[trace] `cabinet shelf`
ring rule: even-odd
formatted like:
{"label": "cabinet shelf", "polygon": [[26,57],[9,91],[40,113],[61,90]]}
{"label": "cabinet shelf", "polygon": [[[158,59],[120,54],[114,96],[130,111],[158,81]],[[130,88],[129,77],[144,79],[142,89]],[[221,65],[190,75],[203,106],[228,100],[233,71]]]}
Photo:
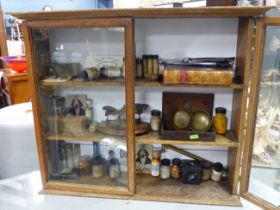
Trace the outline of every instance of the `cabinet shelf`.
{"label": "cabinet shelf", "polygon": [[69,133],[68,133],[48,134],[46,138],[48,140],[55,140],[74,141],[78,141],[95,142],[103,142],[101,141],[108,142],[126,142],[126,138],[122,136],[118,136],[108,135],[98,132],[92,133],[86,132],[82,134],[84,135],[76,135]]}
{"label": "cabinet shelf", "polygon": [[[116,79],[109,79],[111,80],[105,79],[99,79],[101,80],[91,81],[76,81],[56,82],[49,82],[41,81],[41,86],[45,87],[53,87],[82,86],[124,86],[125,84],[124,80]],[[239,89],[243,89],[243,85],[241,84],[221,85],[205,85],[185,84],[174,84],[168,85],[164,84],[161,82],[151,80],[143,79],[136,79],[136,83],[135,81],[136,86],[141,87],[185,87],[206,88],[220,88]]]}
{"label": "cabinet shelf", "polygon": [[215,141],[196,141],[176,140],[161,140],[159,134],[156,132],[151,132],[145,135],[137,136],[136,139],[136,143],[141,144],[170,144],[175,145],[173,144],[180,145],[187,145],[206,146],[211,146],[230,147],[239,147],[239,143],[236,140],[232,132],[229,131],[225,136],[217,134],[216,137]]}
{"label": "cabinet shelf", "polygon": [[154,177],[147,175],[136,175],[136,198],[145,200],[149,200],[171,202],[196,203],[202,204],[221,205],[225,205],[240,206],[240,201],[237,196],[235,196],[229,193],[227,182],[219,182],[219,183],[211,181],[202,182],[200,185],[190,185],[182,184],[181,180],[167,179],[169,180],[161,180],[160,178]]}

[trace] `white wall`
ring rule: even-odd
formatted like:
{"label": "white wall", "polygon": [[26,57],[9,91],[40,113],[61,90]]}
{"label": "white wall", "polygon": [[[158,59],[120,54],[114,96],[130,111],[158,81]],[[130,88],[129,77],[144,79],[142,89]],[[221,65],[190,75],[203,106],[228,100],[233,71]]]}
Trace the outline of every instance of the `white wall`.
{"label": "white wall", "polygon": [[[223,19],[215,18],[202,19],[200,18],[194,18],[190,19],[154,19],[150,20],[144,19],[137,19],[135,22],[135,37],[136,55],[140,57],[144,54],[158,54],[162,58],[204,57],[228,57],[235,56],[236,52],[237,34],[237,28],[238,20],[234,18]],[[107,54],[123,54],[123,32],[120,30],[96,30],[88,29],[80,31],[72,30],[62,30],[51,31],[51,48],[53,51],[58,44],[63,44],[66,54],[73,52],[81,52],[85,58],[88,54],[87,39],[90,43],[90,47],[94,55]],[[226,107],[228,111],[227,116],[230,122],[232,99],[232,90],[228,89],[184,88],[167,87],[163,88],[154,88],[136,87],[135,101],[141,103],[148,103],[152,109],[161,109],[162,105],[161,100],[163,91],[189,92],[204,93],[215,93],[215,98],[214,107],[221,106]],[[124,89],[121,87],[92,87],[88,88],[74,87],[64,89],[64,94],[86,94],[94,100],[94,109],[95,119],[98,121],[106,119],[102,107],[106,105],[112,105],[120,108],[124,102]],[[226,165],[227,159],[227,149],[219,147],[184,147],[192,150],[193,153],[200,155],[212,161],[220,161]],[[144,114],[142,119],[149,121],[150,114]],[[182,157],[171,152],[166,154],[170,158],[175,156]],[[83,66],[85,61],[82,61]]]}

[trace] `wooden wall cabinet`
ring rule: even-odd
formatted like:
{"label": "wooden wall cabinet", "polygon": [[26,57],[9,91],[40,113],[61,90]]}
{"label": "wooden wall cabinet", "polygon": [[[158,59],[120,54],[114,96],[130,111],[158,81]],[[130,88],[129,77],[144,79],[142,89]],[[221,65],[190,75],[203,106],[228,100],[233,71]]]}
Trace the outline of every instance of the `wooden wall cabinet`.
{"label": "wooden wall cabinet", "polygon": [[[212,7],[210,8],[139,9],[109,10],[55,12],[42,13],[18,13],[13,15],[24,20],[23,26],[26,50],[29,62],[32,85],[32,99],[38,149],[44,192],[56,194],[79,195],[101,197],[135,199],[220,205],[240,205],[238,186],[240,175],[241,157],[243,144],[247,145],[245,150],[253,146],[246,144],[244,133],[246,115],[252,51],[254,44],[254,25],[255,17],[262,16],[270,7]],[[236,61],[243,84],[234,84],[227,86],[195,85],[167,86],[155,81],[134,80],[135,58],[139,45],[135,40],[138,21],[152,22],[156,20],[165,19],[184,20],[193,21],[198,20],[202,22],[213,18],[224,19],[237,19],[237,38],[235,48]],[[136,94],[135,86],[140,93],[142,88],[147,92],[154,89],[161,90],[176,88],[180,91],[187,91],[198,88],[203,92],[227,90],[232,94],[231,119],[229,131],[231,135],[226,137],[218,135],[214,142],[205,142],[177,140],[160,140],[159,135],[150,133],[140,136],[135,136],[134,106]],[[135,144],[167,144],[189,146],[213,148],[222,147],[227,149],[227,165],[229,169],[229,177],[226,181],[219,183],[209,181],[197,186],[191,185],[183,185],[180,181],[172,180],[165,181],[146,175],[135,175]],[[55,95],[66,96],[66,106],[70,106],[66,95],[86,95],[94,99],[94,119],[100,122],[104,119],[104,112],[101,106],[112,105],[121,108],[125,103],[124,137],[108,135],[99,132],[91,133],[83,132],[79,134],[66,129],[49,131],[52,125],[50,108],[55,104],[49,99]],[[55,62],[55,59],[65,59],[66,55],[61,54],[61,50],[68,50],[68,58],[81,58],[80,54],[74,54],[78,49],[83,50],[83,62],[90,62],[90,56],[119,55],[124,58],[124,78],[120,80],[113,79],[90,81],[45,81],[49,65]],[[121,160],[121,178],[116,181],[106,176],[100,179],[95,179],[90,175],[67,176],[67,170],[64,176],[57,176],[54,162],[62,162],[59,164],[74,164],[66,161],[54,152],[55,148],[72,147],[79,143],[83,155],[93,147],[93,152],[98,153],[99,149],[108,151],[113,150],[115,156]],[[114,47],[108,48],[107,43],[113,44]],[[99,142],[100,148],[96,149],[96,142]],[[162,34],[155,34],[159,37],[166,35]],[[255,55],[254,59],[259,59],[259,55]],[[205,27],[205,33],[209,30]]]}

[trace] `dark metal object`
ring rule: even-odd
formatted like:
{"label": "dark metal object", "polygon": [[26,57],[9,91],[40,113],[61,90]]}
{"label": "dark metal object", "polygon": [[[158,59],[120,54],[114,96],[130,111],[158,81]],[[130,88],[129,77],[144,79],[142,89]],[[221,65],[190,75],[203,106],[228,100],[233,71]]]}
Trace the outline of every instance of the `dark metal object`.
{"label": "dark metal object", "polygon": [[164,148],[170,149],[178,153],[186,156],[199,161],[207,161],[211,163],[212,165],[212,162],[205,159],[199,156],[193,154],[184,150],[179,148],[172,145],[165,144],[164,146],[163,144]]}
{"label": "dark metal object", "polygon": [[198,185],[201,183],[202,169],[200,162],[196,160],[182,160],[182,165],[181,163],[182,169],[182,180],[183,184],[189,184]]}

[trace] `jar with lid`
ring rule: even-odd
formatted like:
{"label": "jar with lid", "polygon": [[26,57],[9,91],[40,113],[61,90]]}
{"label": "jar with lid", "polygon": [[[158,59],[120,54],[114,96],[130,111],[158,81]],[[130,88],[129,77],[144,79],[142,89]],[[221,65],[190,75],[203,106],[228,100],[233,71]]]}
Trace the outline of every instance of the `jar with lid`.
{"label": "jar with lid", "polygon": [[92,176],[95,178],[101,178],[103,176],[104,172],[103,160],[101,156],[99,154],[98,156],[94,157],[92,163]]}
{"label": "jar with lid", "polygon": [[161,179],[169,179],[170,177],[170,160],[168,159],[162,159],[161,162],[160,175]]}
{"label": "jar with lid", "polygon": [[215,110],[216,114],[214,118],[214,127],[217,134],[225,134],[227,129],[227,119],[225,113],[226,115],[226,109],[223,107],[217,107]]}
{"label": "jar with lid", "polygon": [[171,177],[175,179],[179,179],[181,176],[181,160],[179,158],[175,158],[172,160],[171,173]]}
{"label": "jar with lid", "polygon": [[218,162],[214,164],[212,169],[211,178],[212,180],[217,182],[221,180],[223,171],[224,171],[224,169],[223,165],[219,162]]}
{"label": "jar with lid", "polygon": [[204,161],[201,163],[202,167],[202,180],[205,181],[209,180],[211,176],[212,165],[211,163],[207,161]]}
{"label": "jar with lid", "polygon": [[120,177],[121,176],[120,169],[120,164],[118,158],[112,158],[111,160],[110,158],[109,167],[109,175],[111,179],[115,179]]}
{"label": "jar with lid", "polygon": [[159,131],[161,126],[161,112],[158,110],[152,110],[151,113],[151,117],[150,122],[151,130],[154,131]]}
{"label": "jar with lid", "polygon": [[158,148],[153,148],[152,155],[151,170],[151,175],[156,177],[160,175],[160,149]]}

